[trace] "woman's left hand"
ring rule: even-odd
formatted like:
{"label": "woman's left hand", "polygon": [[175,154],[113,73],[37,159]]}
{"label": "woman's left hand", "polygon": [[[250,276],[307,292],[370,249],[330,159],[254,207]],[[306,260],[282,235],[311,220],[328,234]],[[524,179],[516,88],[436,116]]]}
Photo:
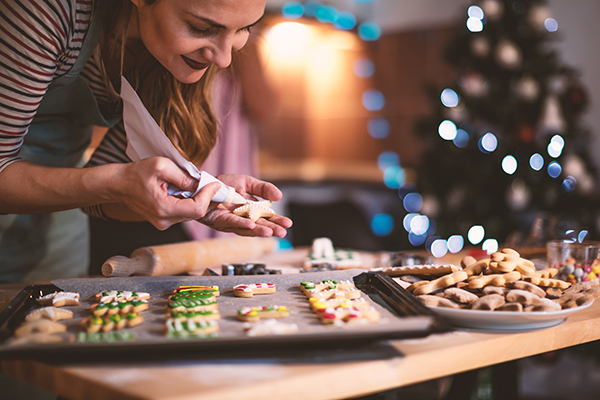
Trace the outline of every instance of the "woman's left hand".
{"label": "woman's left hand", "polygon": [[[255,222],[249,219],[235,215],[230,211],[236,206],[228,208],[220,204],[216,207],[208,211],[206,215],[198,220],[200,222],[214,229],[225,232],[231,232],[243,236],[253,236],[268,237],[272,236],[283,237],[287,234],[286,229],[292,227],[292,222],[289,218],[277,215],[266,219],[261,217]],[[246,175],[232,174],[227,174],[216,177],[229,186],[233,187],[242,197],[250,199],[255,195],[266,200],[277,201],[282,198],[282,193],[275,185]]]}

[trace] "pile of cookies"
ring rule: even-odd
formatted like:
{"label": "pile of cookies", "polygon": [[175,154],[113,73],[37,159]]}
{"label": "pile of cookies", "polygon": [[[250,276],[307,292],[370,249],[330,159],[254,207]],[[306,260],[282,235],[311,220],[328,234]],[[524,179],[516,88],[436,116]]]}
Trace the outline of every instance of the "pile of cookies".
{"label": "pile of cookies", "polygon": [[23,322],[15,331],[11,344],[15,345],[27,343],[49,343],[62,342],[70,337],[63,335],[67,330],[67,326],[57,321],[73,319],[73,312],[62,307],[69,306],[75,306],[79,305],[80,297],[79,293],[71,292],[56,292],[41,297],[37,299],[37,303],[43,307],[33,309],[25,317]]}
{"label": "pile of cookies", "polygon": [[509,248],[491,254],[490,258],[478,261],[469,256],[464,257],[460,267],[452,265],[426,265],[407,267],[384,268],[383,272],[391,276],[427,306],[466,309],[496,311],[555,311],[579,306],[591,301],[600,295],[600,284],[596,281],[582,282],[575,285],[553,277],[559,272],[555,267],[537,271],[532,261],[522,258],[518,252]]}
{"label": "pile of cookies", "polygon": [[148,308],[148,300],[151,296],[147,293],[128,291],[107,290],[96,294],[95,298],[98,302],[91,307],[92,314],[82,321],[82,326],[87,333],[107,332],[115,330],[119,330],[126,327],[132,327],[140,324],[145,320],[140,313]]}
{"label": "pile of cookies", "polygon": [[361,292],[349,281],[344,281],[324,280],[317,283],[310,281],[303,281],[300,285],[300,290],[307,296],[311,310],[317,315],[323,324],[343,326],[346,325],[370,323],[377,322],[380,316],[378,311],[373,307],[363,298],[361,298]]}
{"label": "pile of cookies", "polygon": [[220,318],[217,301],[217,298],[220,294],[218,286],[180,286],[169,296],[167,306],[168,314],[166,322],[166,327],[167,335],[171,337],[208,336],[215,334],[219,331],[219,326],[217,322]]}

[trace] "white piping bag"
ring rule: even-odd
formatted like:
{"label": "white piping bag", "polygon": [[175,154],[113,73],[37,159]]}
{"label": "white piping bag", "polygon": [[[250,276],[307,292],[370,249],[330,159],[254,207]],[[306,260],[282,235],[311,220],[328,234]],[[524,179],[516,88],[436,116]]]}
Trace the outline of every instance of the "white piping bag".
{"label": "white piping bag", "polygon": [[134,161],[156,156],[162,156],[170,159],[199,182],[197,188],[194,192],[182,190],[173,184],[169,182],[168,191],[169,195],[180,196],[187,198],[193,197],[206,185],[213,182],[218,182],[222,185],[212,201],[228,204],[245,204],[247,201],[231,187],[228,186],[205,171],[199,171],[195,165],[183,157],[166,136],[145,107],[133,88],[125,78],[121,76],[121,96],[123,100],[123,118],[127,139],[127,145],[126,154]]}

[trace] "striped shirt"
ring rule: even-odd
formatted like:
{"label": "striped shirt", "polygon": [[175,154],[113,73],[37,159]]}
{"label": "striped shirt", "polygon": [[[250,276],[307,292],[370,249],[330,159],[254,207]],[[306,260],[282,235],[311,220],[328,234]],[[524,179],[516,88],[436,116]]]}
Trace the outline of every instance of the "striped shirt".
{"label": "striped shirt", "polygon": [[[89,27],[93,6],[93,0],[0,0],[0,173],[9,164],[19,159],[19,152],[28,129],[43,97],[52,81],[68,72],[74,64],[80,53],[85,35]],[[108,109],[106,79],[98,47],[81,72],[81,77],[87,82],[97,101],[101,112]],[[121,121],[118,125],[109,131],[103,144],[94,157],[94,164],[102,164],[110,162],[129,162],[125,152],[126,145],[124,128]]]}

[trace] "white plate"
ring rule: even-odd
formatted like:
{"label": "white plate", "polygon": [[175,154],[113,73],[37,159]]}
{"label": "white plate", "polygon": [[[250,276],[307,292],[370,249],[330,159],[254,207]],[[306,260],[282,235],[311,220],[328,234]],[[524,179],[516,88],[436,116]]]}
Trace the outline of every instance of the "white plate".
{"label": "white plate", "polygon": [[492,330],[523,330],[545,328],[559,324],[572,314],[585,309],[592,305],[593,300],[580,306],[564,310],[547,312],[520,312],[498,311],[487,311],[463,309],[456,309],[437,307],[431,307],[429,308],[449,323],[454,326]]}

